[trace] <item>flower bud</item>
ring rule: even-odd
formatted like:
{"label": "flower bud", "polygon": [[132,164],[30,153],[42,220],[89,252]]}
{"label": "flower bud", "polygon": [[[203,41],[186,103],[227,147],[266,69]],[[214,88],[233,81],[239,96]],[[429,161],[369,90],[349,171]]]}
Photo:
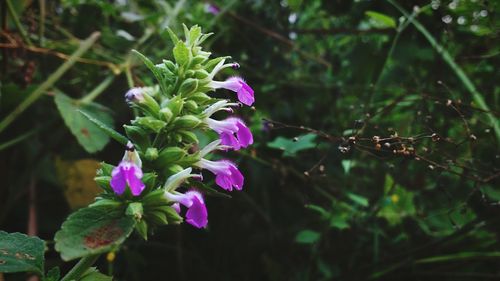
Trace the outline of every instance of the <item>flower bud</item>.
{"label": "flower bud", "polygon": [[150,140],[146,131],[140,127],[136,126],[128,125],[123,125],[124,128],[128,138],[129,139],[135,144],[136,144],[141,151],[144,151],[145,148],[150,146]]}
{"label": "flower bud", "polygon": [[151,96],[146,92],[144,88],[131,88],[125,95],[126,102],[130,105],[138,108],[144,112],[152,116],[157,116],[160,109],[158,102]]}
{"label": "flower bud", "polygon": [[158,154],[158,149],[153,147],[148,147],[145,153],[145,157],[146,159],[151,161],[157,159],[159,155]]}
{"label": "flower bud", "polygon": [[179,94],[182,96],[187,96],[195,91],[197,91],[196,90],[198,86],[198,80],[196,79],[188,78],[182,83],[179,90]]}
{"label": "flower bud", "polygon": [[183,141],[187,143],[199,143],[199,141],[195,133],[194,133],[190,131],[180,130],[177,132],[179,137],[181,138],[179,142],[181,142]]}
{"label": "flower bud", "polygon": [[186,109],[193,112],[194,111],[198,109],[198,105],[195,101],[191,100],[187,100],[189,101],[186,101],[184,105]]}
{"label": "flower bud", "polygon": [[168,123],[171,119],[172,119],[173,115],[172,111],[167,107],[160,109],[160,116],[162,120]]}
{"label": "flower bud", "polygon": [[134,125],[139,125],[144,128],[152,131],[156,133],[160,132],[167,124],[166,122],[147,116],[149,117],[140,117],[136,118],[133,122]]}
{"label": "flower bud", "polygon": [[174,122],[174,124],[175,128],[180,129],[192,129],[198,126],[202,122],[200,119],[193,115],[183,115],[185,116],[178,117]]}
{"label": "flower bud", "polygon": [[163,61],[165,65],[171,72],[176,73],[177,71],[177,67],[172,61],[168,60],[165,60]]}
{"label": "flower bud", "polygon": [[139,202],[132,202],[127,206],[126,213],[127,216],[130,216],[137,220],[140,220],[142,217],[144,213],[143,207],[141,203]]}
{"label": "flower bud", "polygon": [[194,76],[197,79],[204,79],[209,76],[209,74],[206,70],[202,69],[198,69],[200,70],[196,70]]}
{"label": "flower bud", "polygon": [[192,61],[192,65],[201,64],[207,60],[208,59],[204,56],[198,55],[194,57],[193,57]]}
{"label": "flower bud", "polygon": [[195,94],[190,95],[189,99],[192,100],[197,103],[200,104],[204,103],[212,99],[211,97],[204,93],[200,92],[193,93]]}
{"label": "flower bud", "polygon": [[160,152],[156,161],[156,163],[160,166],[164,167],[168,165],[172,164],[178,161],[184,157],[187,153],[186,151],[178,147],[169,147],[164,149]]}
{"label": "flower bud", "polygon": [[183,108],[184,101],[183,100],[180,96],[175,96],[175,97],[165,102],[165,103],[162,107],[170,109],[170,110],[172,113],[173,114],[172,117],[175,117],[179,115]]}

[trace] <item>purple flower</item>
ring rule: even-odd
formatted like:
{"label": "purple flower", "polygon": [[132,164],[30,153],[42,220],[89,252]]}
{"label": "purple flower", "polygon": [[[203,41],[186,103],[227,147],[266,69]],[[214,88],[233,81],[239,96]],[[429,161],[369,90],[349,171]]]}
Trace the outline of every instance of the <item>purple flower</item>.
{"label": "purple flower", "polygon": [[238,150],[242,147],[245,148],[253,143],[253,135],[249,129],[241,119],[232,117],[221,121],[215,120],[210,118],[206,118],[205,121],[210,128],[219,134],[221,140],[221,144],[232,147],[234,150]]}
{"label": "purple flower", "polygon": [[250,106],[254,103],[255,99],[254,96],[254,92],[252,88],[240,77],[232,77],[224,81],[214,81],[210,82],[209,86],[215,89],[224,88],[236,92],[239,101],[244,104]]}
{"label": "purple flower", "polygon": [[145,188],[144,184],[141,180],[143,173],[140,167],[134,163],[126,160],[122,160],[122,161],[118,166],[113,169],[112,174],[112,178],[110,184],[114,192],[119,195],[122,195],[127,187],[128,186],[134,196],[139,196]]}
{"label": "purple flower", "polygon": [[206,169],[215,174],[216,178],[216,184],[225,190],[232,191],[233,187],[237,190],[242,190],[244,180],[243,176],[235,164],[228,160],[211,161],[202,158],[200,161],[195,164],[197,166],[203,169]]}
{"label": "purple flower", "polygon": [[126,92],[125,96],[126,102],[130,104],[136,102],[140,102],[144,101],[144,98],[143,89],[138,87],[134,87],[136,88],[131,88],[130,90]]}
{"label": "purple flower", "polygon": [[165,197],[169,200],[175,202],[172,206],[179,214],[180,208],[179,203],[183,205],[188,208],[185,216],[188,223],[198,228],[203,228],[207,226],[208,220],[208,215],[205,203],[201,193],[195,190],[190,190],[184,194],[176,192],[172,193],[166,192]]}
{"label": "purple flower", "polygon": [[209,13],[213,15],[218,15],[220,12],[220,8],[217,6],[213,4],[207,3],[205,5],[205,12]]}

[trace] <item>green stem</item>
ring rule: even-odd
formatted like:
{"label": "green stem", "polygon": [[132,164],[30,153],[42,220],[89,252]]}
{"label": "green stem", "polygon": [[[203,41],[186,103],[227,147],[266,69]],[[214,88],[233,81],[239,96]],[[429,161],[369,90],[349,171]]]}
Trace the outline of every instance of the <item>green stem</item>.
{"label": "green stem", "polygon": [[79,102],[84,103],[89,103],[91,102],[101,94],[113,81],[115,77],[114,75],[110,75],[105,79],[93,90],[87,95],[80,99]]}
{"label": "green stem", "polygon": [[65,281],[76,280],[83,274],[95,263],[99,256],[100,255],[92,255],[82,258],[63,278],[59,281]]}
{"label": "green stem", "polygon": [[25,29],[23,28],[21,23],[17,15],[13,5],[10,0],[6,0],[6,2],[9,12],[12,17],[13,20],[23,39],[29,46],[33,46],[32,42],[31,42]]}
{"label": "green stem", "polygon": [[469,78],[458,64],[454,60],[444,47],[442,47],[420,22],[415,19],[410,17],[408,12],[402,8],[399,4],[392,0],[386,0],[402,13],[429,42],[436,51],[455,73],[468,91],[471,93],[473,100],[477,105],[481,109],[486,112],[487,117],[489,120],[490,124],[493,128],[498,141],[500,142],[500,125],[497,119],[491,112],[483,97]]}
{"label": "green stem", "polygon": [[67,61],[58,68],[55,72],[50,75],[46,81],[39,86],[20,104],[8,115],[0,122],[0,133],[8,126],[25,110],[35,101],[48,89],[53,86],[54,83],[58,81],[65,72],[75,63],[77,59],[85,53],[96,41],[99,38],[100,34],[99,32],[93,32],[87,39],[81,43],[79,48],[73,53]]}

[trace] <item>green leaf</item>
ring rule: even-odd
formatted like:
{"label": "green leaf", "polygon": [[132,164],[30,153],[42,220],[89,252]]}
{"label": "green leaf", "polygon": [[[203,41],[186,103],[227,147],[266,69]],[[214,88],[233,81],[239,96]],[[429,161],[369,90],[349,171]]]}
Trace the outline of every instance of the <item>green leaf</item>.
{"label": "green leaf", "polygon": [[347,193],[347,197],[353,201],[354,202],[364,207],[368,207],[369,206],[369,202],[368,199],[362,196],[352,193]]}
{"label": "green leaf", "polygon": [[60,278],[60,271],[59,267],[55,267],[51,269],[50,269],[47,273],[43,281],[58,281]]}
{"label": "green leaf", "polygon": [[[77,139],[78,141],[87,152],[92,153],[102,150],[109,141],[109,137],[94,123],[89,120],[90,118],[98,120],[107,127],[113,125],[113,120],[110,114],[110,110],[103,106],[95,103],[81,103],[61,93],[57,93],[55,97],[55,102],[60,113],[66,125]],[[90,116],[88,120],[77,111],[83,112],[88,116]]]}
{"label": "green leaf", "polygon": [[19,233],[8,233],[0,230],[0,272],[10,273],[15,272],[34,272],[40,275],[43,275],[44,267],[44,256],[45,242],[37,237],[32,237]]}
{"label": "green leaf", "polygon": [[298,233],[295,238],[295,242],[305,244],[312,244],[318,241],[320,237],[320,233],[319,233],[315,231],[306,229],[307,230],[303,230]]}
{"label": "green leaf", "polygon": [[88,114],[88,113],[84,111],[80,111],[81,114],[91,122],[97,126],[100,130],[106,133],[106,134],[114,139],[120,143],[124,145],[126,145],[128,141],[128,139],[104,123]]}
{"label": "green leaf", "polygon": [[79,281],[112,281],[113,279],[112,277],[101,273],[94,267],[93,267],[88,270],[80,277]]}
{"label": "green leaf", "polygon": [[387,175],[384,190],[385,198],[381,205],[383,205],[377,214],[377,216],[385,218],[389,223],[391,225],[395,225],[400,223],[402,219],[408,216],[412,216],[416,214],[416,208],[413,201],[414,193],[405,189],[397,184],[395,184],[393,178],[389,175]]}
{"label": "green leaf", "polygon": [[316,134],[307,134],[298,137],[294,139],[289,139],[281,137],[278,137],[273,141],[267,144],[268,147],[283,150],[284,152],[283,156],[287,157],[291,157],[296,156],[296,153],[303,150],[310,149],[316,147],[316,145],[314,142],[316,138]]}
{"label": "green leaf", "polygon": [[178,41],[173,49],[173,54],[176,61],[181,66],[186,64],[189,60],[189,51],[185,44],[181,41]]}
{"label": "green leaf", "polygon": [[66,261],[94,254],[98,254],[110,251],[120,246],[131,233],[135,225],[135,221],[132,217],[126,216],[123,208],[106,205],[100,205],[81,209],[69,216],[55,236],[55,249],[61,253],[62,259]]}
{"label": "green leaf", "polygon": [[392,18],[391,17],[381,13],[373,11],[366,11],[365,14],[367,16],[375,23],[377,27],[382,28],[396,28],[396,21]]}

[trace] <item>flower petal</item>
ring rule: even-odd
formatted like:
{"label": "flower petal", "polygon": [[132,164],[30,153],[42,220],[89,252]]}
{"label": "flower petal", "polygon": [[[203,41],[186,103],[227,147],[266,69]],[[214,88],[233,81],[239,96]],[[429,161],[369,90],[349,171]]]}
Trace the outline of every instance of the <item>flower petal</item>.
{"label": "flower petal", "polygon": [[186,222],[198,228],[205,228],[208,222],[208,215],[207,210],[202,198],[194,195],[192,199],[193,203],[186,213]]}

